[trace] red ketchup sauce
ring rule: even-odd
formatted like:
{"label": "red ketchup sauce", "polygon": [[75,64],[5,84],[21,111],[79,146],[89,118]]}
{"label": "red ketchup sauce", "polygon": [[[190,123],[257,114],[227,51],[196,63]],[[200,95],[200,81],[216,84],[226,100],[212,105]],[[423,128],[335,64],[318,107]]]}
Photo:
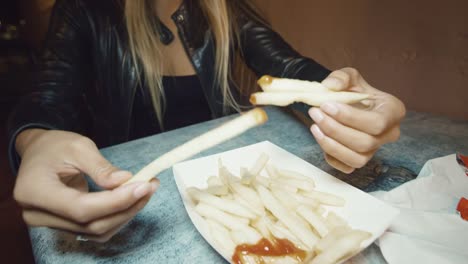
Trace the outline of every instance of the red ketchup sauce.
{"label": "red ketchup sauce", "polygon": [[294,258],[301,262],[305,259],[307,254],[306,251],[300,249],[296,247],[293,243],[286,239],[275,239],[275,243],[272,243],[270,240],[263,238],[257,244],[253,245],[242,244],[237,246],[234,253],[232,259],[235,264],[243,264],[242,259],[242,255],[255,255],[261,257],[261,256],[276,257],[282,257],[289,256]]}

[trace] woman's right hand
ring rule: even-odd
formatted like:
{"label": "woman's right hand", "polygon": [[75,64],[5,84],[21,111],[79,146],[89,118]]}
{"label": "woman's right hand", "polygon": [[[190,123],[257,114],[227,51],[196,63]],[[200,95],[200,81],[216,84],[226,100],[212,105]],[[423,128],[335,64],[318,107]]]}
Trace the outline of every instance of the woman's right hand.
{"label": "woman's right hand", "polygon": [[[19,203],[23,210],[23,217],[26,223],[31,226],[45,226],[71,232],[79,235],[79,239],[106,242],[137,214],[146,204],[159,185],[157,179],[150,182],[139,182],[132,184],[120,186],[132,176],[130,172],[120,170],[108,162],[100,153],[93,141],[88,138],[75,133],[55,130],[30,129],[22,132],[18,136],[16,142],[16,148],[22,159],[18,174],[14,191],[15,200]],[[103,191],[90,193],[84,175],[89,175],[94,182],[105,190]]]}

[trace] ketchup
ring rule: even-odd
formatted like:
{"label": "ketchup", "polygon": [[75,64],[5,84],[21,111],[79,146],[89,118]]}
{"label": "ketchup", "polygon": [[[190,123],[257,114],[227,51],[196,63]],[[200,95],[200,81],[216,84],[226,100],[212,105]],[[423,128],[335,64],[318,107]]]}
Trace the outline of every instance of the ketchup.
{"label": "ketchup", "polygon": [[289,256],[298,259],[301,263],[306,257],[307,252],[296,247],[293,243],[286,239],[279,239],[275,238],[273,244],[270,240],[263,238],[257,244],[253,245],[242,244],[237,246],[234,253],[232,259],[235,264],[243,264],[242,259],[242,255],[255,255],[260,257],[264,256],[273,257],[282,257]]}

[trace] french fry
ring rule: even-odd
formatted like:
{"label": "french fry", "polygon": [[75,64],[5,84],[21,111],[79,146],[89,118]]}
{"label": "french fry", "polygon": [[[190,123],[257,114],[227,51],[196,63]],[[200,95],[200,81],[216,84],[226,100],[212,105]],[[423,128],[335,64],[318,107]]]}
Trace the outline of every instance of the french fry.
{"label": "french fry", "polygon": [[305,244],[301,242],[297,236],[293,235],[289,229],[281,222],[280,222],[273,224],[269,225],[269,227],[272,233],[275,234],[275,237],[280,238],[286,239],[292,242],[297,247],[300,249],[307,250],[308,248]]}
{"label": "french fry", "polygon": [[275,181],[271,181],[270,186],[272,188],[280,189],[292,194],[296,194],[298,190],[296,187],[290,185],[284,184],[279,183],[281,182]]}
{"label": "french fry", "polygon": [[222,248],[226,255],[228,255],[235,251],[236,245],[234,242],[231,238],[229,230],[217,222],[210,219],[206,219],[206,222],[209,228],[211,234],[213,238],[216,242]]}
{"label": "french fry", "polygon": [[335,102],[347,104],[354,104],[369,98],[370,96],[366,94],[354,92],[322,92],[314,93],[292,92],[259,92],[251,94],[250,98],[250,102],[254,105],[265,105],[286,106],[295,103],[304,103],[311,106],[319,106],[326,102]]}
{"label": "french fry", "polygon": [[316,256],[309,264],[323,264],[336,263],[350,256],[360,249],[360,246],[362,242],[370,237],[371,235],[370,233],[358,230],[353,230],[341,237],[331,246],[327,248],[321,253]]}
{"label": "french fry", "polygon": [[249,169],[249,173],[252,175],[257,176],[265,166],[267,163],[269,159],[268,155],[267,155],[264,153],[262,153],[251,168]]}
{"label": "french fry", "polygon": [[347,226],[347,222],[342,218],[332,211],[330,211],[327,215],[325,219],[326,223],[329,228],[329,229],[333,229],[337,227],[343,226]]}
{"label": "french fry", "polygon": [[[326,210],[323,206],[319,205],[316,209],[316,213],[319,215],[323,215],[322,216],[326,213]],[[327,225],[328,227],[328,222]]]}
{"label": "french fry", "polygon": [[206,218],[211,219],[217,222],[222,224],[226,227],[231,230],[242,229],[250,223],[248,219],[235,216],[229,214],[209,205],[203,203],[199,203],[195,208],[195,211],[200,215]]}
{"label": "french fry", "polygon": [[231,200],[220,198],[216,196],[203,192],[198,189],[194,188],[190,188],[186,190],[190,196],[195,200],[204,203],[222,211],[233,214],[233,215],[250,219],[255,219],[256,215],[248,209],[236,202]]}
{"label": "french fry", "polygon": [[315,183],[313,179],[304,175],[300,173],[288,170],[278,170],[278,174],[279,173],[281,177],[288,178],[305,181],[309,183],[306,183],[309,185],[308,189],[312,190],[315,186]]}
{"label": "french fry", "polygon": [[278,257],[269,257],[263,256],[261,262],[247,262],[250,264],[250,263],[254,264],[259,263],[266,263],[283,264],[297,264],[298,262],[298,260],[297,259],[290,256]]}
{"label": "french fry", "polygon": [[267,164],[265,167],[266,171],[267,171],[268,175],[271,179],[275,179],[279,178],[279,174],[275,166],[271,164]]}
{"label": "french fry", "polygon": [[298,194],[292,194],[298,203],[305,205],[311,208],[318,209],[320,205],[319,201],[313,198],[302,196],[304,195]]}
{"label": "french fry", "polygon": [[321,203],[327,205],[333,206],[337,206],[341,207],[345,205],[345,200],[341,197],[328,193],[317,191],[310,191],[306,192],[302,192],[301,194],[305,195],[304,196],[316,199]]}
{"label": "french fry", "polygon": [[251,227],[247,226],[246,227],[242,229],[232,230],[231,233],[232,240],[238,245],[244,244],[253,245],[257,244],[263,237],[262,236],[258,231]]}
{"label": "french fry", "polygon": [[323,218],[315,213],[314,211],[310,209],[305,206],[302,205],[298,207],[296,211],[298,214],[300,216],[308,222],[322,238],[327,235],[329,231],[327,226]]}
{"label": "french fry", "polygon": [[250,185],[253,180],[253,176],[250,174],[249,173],[248,169],[244,167],[241,167],[240,169],[240,173],[241,183],[245,185]]}
{"label": "french fry", "polygon": [[265,216],[261,216],[252,222],[252,226],[262,235],[262,237],[266,238],[271,241],[273,240],[273,238],[269,228],[269,224],[271,221]]}
{"label": "french fry", "polygon": [[269,188],[271,183],[270,179],[262,176],[258,176],[256,177],[255,178],[255,183],[260,184],[267,188]]}
{"label": "french fry", "polygon": [[272,193],[280,202],[284,206],[289,210],[291,210],[295,211],[298,206],[300,205],[296,198],[294,196],[280,188],[271,188],[271,191]]}
{"label": "french fry", "polygon": [[175,164],[203,151],[241,134],[250,129],[266,122],[268,118],[264,110],[256,108],[226,123],[219,127],[205,133],[164,154],[146,166],[133,177],[124,184],[127,184],[140,181],[149,181],[161,172]]}
{"label": "french fry", "polygon": [[252,205],[255,209],[255,211],[259,211],[262,212],[264,211],[264,207],[260,198],[257,193],[253,189],[246,187],[243,185],[239,183],[232,183],[231,186],[232,190],[243,198],[248,201],[248,203]]}
{"label": "french fry", "polygon": [[315,185],[314,181],[311,178],[304,175],[298,172],[293,171],[284,169],[277,169],[278,173],[283,177],[295,179],[300,180],[308,180],[310,181]]}
{"label": "french fry", "polygon": [[333,246],[333,245],[339,238],[353,230],[348,226],[346,225],[347,226],[343,226],[337,227],[333,229],[324,237],[317,243],[315,250],[318,254],[322,252],[329,247]]}
{"label": "french fry", "polygon": [[302,92],[306,93],[313,92],[326,92],[331,91],[319,82],[314,82],[301,80],[281,78],[276,78],[271,76],[265,75],[260,78],[257,82],[264,92]]}
{"label": "french fry", "polygon": [[235,193],[233,193],[234,200],[240,204],[241,205],[249,209],[258,216],[262,216],[265,215],[265,210],[263,206],[261,208],[259,207],[254,206],[245,199],[239,194]]}
{"label": "french fry", "polygon": [[276,180],[276,181],[278,184],[287,185],[293,188],[306,191],[310,191],[314,190],[315,186],[315,185],[305,180],[301,180],[290,178],[285,178],[281,177]]}
{"label": "french fry", "polygon": [[282,206],[278,200],[265,188],[262,186],[258,186],[257,190],[263,203],[268,210],[277,218],[281,221],[290,229],[291,233],[298,237],[299,240],[306,245],[309,250],[313,249],[315,245],[318,241],[318,237],[309,229],[303,225],[301,219],[294,214],[290,213],[286,208]]}
{"label": "french fry", "polygon": [[223,183],[220,179],[219,177],[214,176],[210,176],[207,181],[208,187],[217,186],[222,186],[223,184]]}
{"label": "french fry", "polygon": [[220,185],[222,186],[212,186],[207,188],[206,191],[206,192],[211,194],[214,195],[218,196],[227,195],[229,193],[229,189],[228,186],[224,185]]}

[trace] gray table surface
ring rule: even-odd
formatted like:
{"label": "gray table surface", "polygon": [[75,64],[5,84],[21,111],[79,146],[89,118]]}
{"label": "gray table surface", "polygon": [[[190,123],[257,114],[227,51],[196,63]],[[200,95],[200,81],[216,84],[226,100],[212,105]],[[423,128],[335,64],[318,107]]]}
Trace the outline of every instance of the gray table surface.
{"label": "gray table surface", "polygon": [[[173,177],[172,170],[167,170],[159,175],[161,187],[141,213],[125,228],[109,242],[105,244],[76,241],[72,236],[46,228],[31,228],[30,233],[36,263],[224,263],[223,259],[207,244],[192,224],[185,210]],[[237,138],[224,143],[198,155],[199,157],[221,152],[267,140],[296,155],[327,172],[359,188],[366,190],[389,189],[413,177],[417,174],[427,160],[457,152],[468,153],[468,122],[454,121],[441,117],[425,114],[410,112],[402,124],[402,135],[400,141],[383,146],[369,164],[351,175],[344,175],[329,167],[324,160],[321,150],[309,132],[308,127],[284,111],[277,108],[268,107],[269,122],[263,126],[249,131]],[[195,136],[215,127],[234,117],[230,116],[103,149],[102,153],[112,162],[121,168],[135,172],[153,159]],[[379,248],[374,245],[353,260],[352,263],[383,263]]]}

